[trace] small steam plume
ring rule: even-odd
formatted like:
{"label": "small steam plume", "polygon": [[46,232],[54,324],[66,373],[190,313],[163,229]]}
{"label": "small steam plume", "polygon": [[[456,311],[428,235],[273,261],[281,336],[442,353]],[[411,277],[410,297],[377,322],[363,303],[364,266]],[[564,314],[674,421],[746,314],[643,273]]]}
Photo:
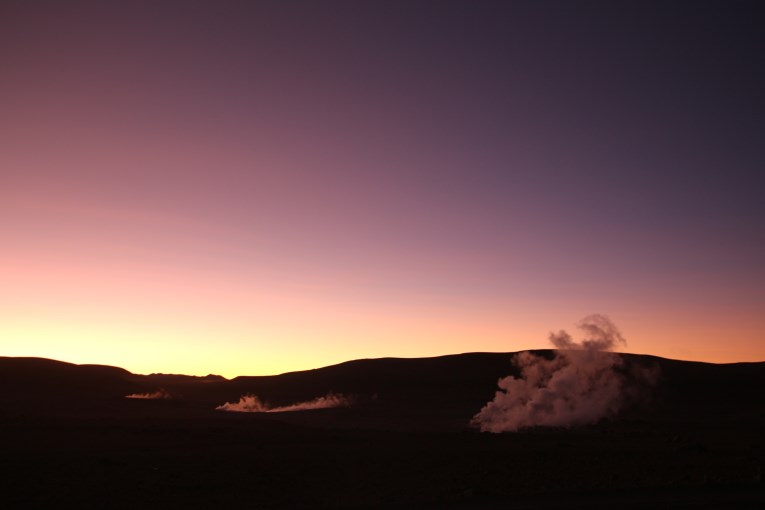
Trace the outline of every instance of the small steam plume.
{"label": "small steam plume", "polygon": [[132,394],[125,396],[125,398],[132,399],[171,399],[172,397],[165,389],[160,389],[156,391],[149,393],[140,393]]}
{"label": "small steam plume", "polygon": [[577,326],[586,334],[582,342],[575,342],[565,330],[550,334],[550,341],[557,350],[551,360],[526,352],[517,353],[512,360],[520,373],[519,378],[512,375],[499,380],[499,388],[493,400],[486,404],[470,423],[484,431],[499,433],[535,426],[558,426],[567,427],[594,423],[603,418],[615,414],[623,405],[625,398],[625,377],[618,369],[623,362],[619,355],[608,351],[627,343],[620,332],[606,316],[595,314],[583,318]]}
{"label": "small steam plume", "polygon": [[268,406],[259,399],[256,395],[250,394],[246,394],[241,397],[239,401],[235,403],[229,402],[217,407],[216,410],[219,410],[235,412],[268,412]]}
{"label": "small steam plume", "polygon": [[350,399],[340,394],[329,393],[325,396],[319,397],[309,401],[298,403],[286,406],[278,407],[269,410],[266,412],[285,412],[307,410],[327,408],[348,407],[351,405]]}
{"label": "small steam plume", "polygon": [[316,398],[312,400],[279,407],[271,407],[266,403],[262,401],[255,395],[251,394],[243,395],[238,402],[234,403],[228,402],[216,408],[218,410],[237,412],[259,412],[263,413],[286,412],[327,408],[346,407],[351,406],[351,399],[340,394],[330,393],[324,396]]}

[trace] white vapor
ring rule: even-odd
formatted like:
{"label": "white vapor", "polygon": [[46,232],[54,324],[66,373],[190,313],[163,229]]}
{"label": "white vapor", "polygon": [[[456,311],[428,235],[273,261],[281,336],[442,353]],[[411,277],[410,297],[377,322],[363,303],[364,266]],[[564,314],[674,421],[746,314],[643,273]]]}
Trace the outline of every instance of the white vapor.
{"label": "white vapor", "polygon": [[326,408],[349,407],[351,403],[348,398],[340,394],[329,393],[327,395],[308,401],[270,409],[266,412],[284,412],[306,410]]}
{"label": "white vapor", "polygon": [[575,342],[567,332],[550,333],[550,341],[558,349],[550,360],[525,351],[513,356],[513,363],[520,371],[520,377],[510,376],[500,379],[498,383],[500,390],[496,392],[494,399],[486,404],[470,423],[486,432],[507,432],[535,426],[560,426],[567,427],[594,423],[603,418],[615,414],[624,402],[624,377],[616,368],[622,365],[622,358],[617,354],[608,351],[626,343],[620,332],[606,316],[596,314],[585,317],[577,326],[586,334],[582,342]]}
{"label": "white vapor", "polygon": [[316,398],[312,400],[279,407],[271,407],[266,403],[262,401],[255,395],[251,394],[243,395],[238,402],[234,403],[228,402],[216,408],[218,410],[237,412],[259,412],[263,413],[286,412],[327,408],[346,407],[351,405],[350,399],[340,394],[330,393],[324,396]]}
{"label": "white vapor", "polygon": [[165,389],[160,389],[156,391],[149,393],[140,393],[132,394],[125,396],[125,398],[134,399],[171,399],[172,397]]}
{"label": "white vapor", "polygon": [[256,395],[250,394],[242,396],[239,401],[235,403],[229,402],[217,407],[216,410],[230,411],[235,412],[267,412],[268,408]]}

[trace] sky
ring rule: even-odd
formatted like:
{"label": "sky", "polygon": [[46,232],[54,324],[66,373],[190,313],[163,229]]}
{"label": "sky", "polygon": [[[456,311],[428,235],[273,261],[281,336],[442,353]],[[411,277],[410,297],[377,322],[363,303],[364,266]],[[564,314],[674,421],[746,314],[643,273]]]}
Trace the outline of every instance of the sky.
{"label": "sky", "polygon": [[0,355],[47,357],[71,362],[118,365],[137,373],[255,375],[309,369],[358,358],[431,356],[474,351],[511,351],[548,347],[549,332],[572,328],[586,314],[605,313],[620,327],[630,352],[710,362],[765,361],[765,184],[763,22],[755,1],[648,1],[179,1],[79,2],[0,0]]}

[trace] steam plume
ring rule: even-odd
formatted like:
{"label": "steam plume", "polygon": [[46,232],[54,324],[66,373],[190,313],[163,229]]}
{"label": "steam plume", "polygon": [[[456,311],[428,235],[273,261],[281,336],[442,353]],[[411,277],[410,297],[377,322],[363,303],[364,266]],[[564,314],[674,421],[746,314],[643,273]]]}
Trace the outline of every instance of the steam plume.
{"label": "steam plume", "polygon": [[306,410],[326,408],[345,407],[350,406],[350,400],[344,395],[330,393],[326,395],[309,401],[294,404],[286,406],[278,407],[269,410],[266,412],[282,412]]}
{"label": "steam plume", "polygon": [[216,408],[218,410],[237,412],[263,412],[267,413],[278,412],[286,412],[308,410],[325,408],[346,407],[351,405],[350,399],[340,394],[330,393],[324,396],[316,398],[312,400],[279,407],[271,407],[266,403],[262,401],[255,395],[251,394],[243,395],[238,402],[234,403],[228,402]]}
{"label": "steam plume", "polygon": [[239,401],[235,403],[229,402],[217,407],[216,410],[230,411],[235,412],[267,412],[268,408],[266,404],[261,401],[256,395],[250,394],[242,396]]}
{"label": "steam plume", "polygon": [[127,395],[125,398],[134,399],[171,399],[172,397],[165,389],[160,389],[156,391],[149,393],[139,393]]}
{"label": "steam plume", "polygon": [[582,342],[575,342],[565,330],[550,334],[549,340],[558,349],[551,360],[528,352],[521,352],[514,356],[513,363],[520,372],[519,378],[511,375],[498,381],[499,388],[493,400],[486,404],[472,420],[472,424],[483,431],[494,432],[516,431],[524,427],[541,426],[571,426],[589,424],[616,413],[623,404],[624,376],[615,369],[622,364],[621,356],[607,351],[627,343],[617,328],[606,316],[596,314],[585,317],[577,326],[586,334]]}

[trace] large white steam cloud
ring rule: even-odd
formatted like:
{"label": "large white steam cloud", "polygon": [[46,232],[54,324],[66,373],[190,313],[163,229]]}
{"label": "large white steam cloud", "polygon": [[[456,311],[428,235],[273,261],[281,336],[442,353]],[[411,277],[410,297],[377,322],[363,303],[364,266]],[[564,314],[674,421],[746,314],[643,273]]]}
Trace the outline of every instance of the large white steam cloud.
{"label": "large white steam cloud", "polygon": [[350,399],[340,394],[330,393],[324,396],[316,398],[312,400],[279,407],[271,407],[266,403],[262,401],[255,395],[251,394],[243,395],[238,402],[234,403],[228,402],[216,408],[218,410],[237,412],[260,412],[265,413],[298,411],[327,408],[343,407],[347,407],[351,405]]}
{"label": "large white steam cloud", "polygon": [[620,332],[606,316],[596,314],[585,317],[577,326],[585,333],[585,338],[577,344],[565,330],[550,334],[550,341],[557,350],[551,360],[528,352],[521,352],[514,356],[513,362],[520,372],[520,377],[509,376],[499,380],[499,388],[493,400],[488,403],[473,418],[471,423],[482,431],[495,432],[517,431],[522,428],[537,426],[559,426],[566,427],[589,424],[616,413],[624,402],[623,388],[625,381],[623,375],[616,370],[623,362],[619,355],[608,351],[626,343]]}

